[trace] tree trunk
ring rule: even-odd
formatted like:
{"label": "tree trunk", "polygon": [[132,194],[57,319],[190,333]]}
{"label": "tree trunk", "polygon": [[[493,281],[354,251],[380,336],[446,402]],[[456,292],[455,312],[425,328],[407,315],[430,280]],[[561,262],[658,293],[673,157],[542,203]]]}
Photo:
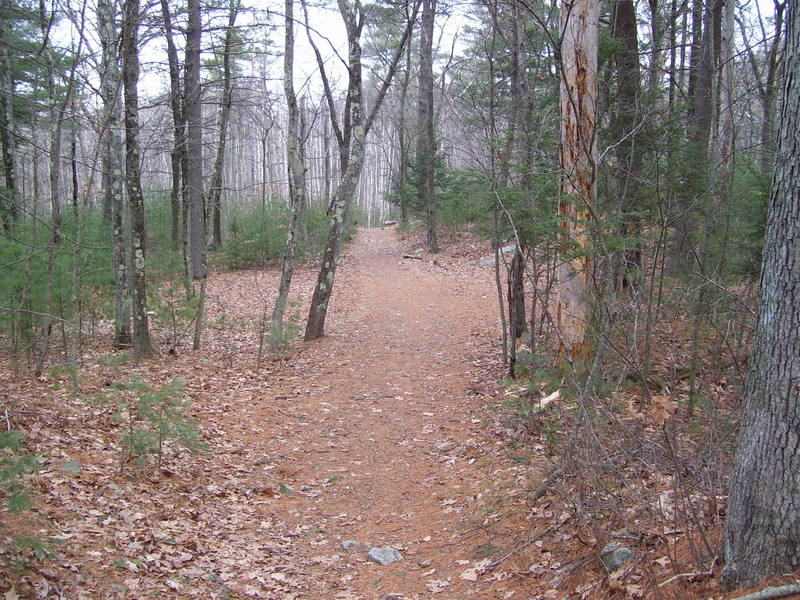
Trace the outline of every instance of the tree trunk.
{"label": "tree trunk", "polygon": [[728,588],[757,584],[763,577],[795,570],[800,564],[800,520],[797,515],[800,497],[800,408],[797,385],[800,380],[800,228],[800,142],[797,135],[800,123],[800,4],[790,2],[786,46],[785,82],[775,166],[764,249],[757,327],[753,341],[740,438],[731,483],[724,542],[726,565],[722,574],[723,580]]}
{"label": "tree trunk", "polygon": [[11,72],[11,66],[6,38],[6,25],[4,13],[9,7],[9,0],[4,0],[0,5],[0,142],[2,149],[3,172],[5,180],[4,200],[0,208],[2,215],[3,227],[6,232],[10,232],[13,228],[19,214],[16,175],[16,141],[15,134],[16,126],[13,110],[14,87]]}
{"label": "tree trunk", "polygon": [[144,199],[141,185],[138,110],[138,88],[139,66],[138,50],[139,0],[125,0],[122,39],[122,74],[124,86],[125,109],[126,182],[130,220],[131,255],[132,259],[130,279],[133,319],[133,339],[134,353],[138,359],[153,355],[154,351],[150,337],[146,303],[146,245]]}
{"label": "tree trunk", "polygon": [[[625,241],[615,278],[615,287],[617,291],[627,290],[633,282],[637,281],[641,270],[641,248],[638,240],[641,228],[640,219],[636,216],[643,150],[639,146],[639,139],[636,133],[641,124],[639,120],[641,113],[641,75],[638,50],[638,38],[635,6],[633,0],[621,0],[614,5],[613,22],[613,35],[620,43],[616,56],[617,78],[617,106],[613,120],[612,129],[616,144],[618,164],[616,175],[617,196],[621,221],[618,228],[621,235],[632,239]],[[658,11],[654,0],[651,4],[651,10]],[[654,22],[653,31],[657,30]]]}
{"label": "tree trunk", "polygon": [[205,274],[206,248],[206,235],[203,187],[203,134],[200,76],[200,61],[202,29],[200,7],[200,0],[188,0],[188,24],[186,38],[184,116],[187,130],[186,141],[188,168],[186,175],[186,185],[188,189],[188,242],[189,274],[191,279],[202,279]]}
{"label": "tree trunk", "polygon": [[427,244],[429,252],[438,252],[438,244],[436,226],[437,221],[435,189],[435,170],[436,166],[434,130],[433,79],[433,30],[436,5],[436,0],[422,0],[420,39],[419,94],[417,116],[417,142],[416,159],[419,181],[418,189],[420,205],[426,207],[427,225]]}
{"label": "tree trunk", "polygon": [[559,213],[562,217],[561,227],[565,245],[569,248],[558,269],[559,286],[556,318],[560,337],[559,357],[580,364],[587,364],[591,348],[590,336],[588,332],[592,317],[592,299],[591,279],[593,262],[588,228],[596,196],[596,168],[597,154],[596,131],[597,67],[597,41],[600,3],[596,0],[561,0],[561,26],[563,33],[561,48],[561,197],[559,201]]}
{"label": "tree trunk", "polygon": [[175,249],[183,246],[182,231],[180,220],[181,212],[181,204],[187,204],[184,200],[185,192],[186,156],[185,138],[186,134],[182,103],[183,94],[180,80],[178,55],[173,36],[173,25],[168,0],[161,0],[162,17],[164,24],[164,31],[167,48],[170,84],[170,103],[173,121],[173,147],[171,151],[171,168],[172,182],[170,194],[171,212],[171,238]]}
{"label": "tree trunk", "polygon": [[223,87],[219,121],[219,135],[216,155],[211,183],[211,197],[213,233],[213,245],[218,248],[222,243],[221,209],[222,189],[227,132],[231,109],[233,90],[233,83],[231,66],[234,28],[239,8],[238,0],[231,0],[228,22],[224,39],[223,54]]}
{"label": "tree trunk", "polygon": [[399,192],[400,212],[401,223],[405,224],[408,220],[408,200],[406,192],[409,154],[409,145],[406,136],[406,110],[409,84],[411,75],[412,61],[411,53],[412,49],[412,44],[410,39],[406,48],[405,67],[401,84],[398,112],[398,143],[399,155],[396,188]]}
{"label": "tree trunk", "polygon": [[693,44],[692,53],[693,64],[690,76],[694,77],[694,84],[690,98],[691,108],[687,125],[688,153],[685,159],[688,165],[685,197],[681,199],[678,208],[680,213],[675,222],[676,234],[675,248],[671,268],[673,272],[682,272],[688,270],[697,250],[697,242],[693,239],[697,221],[695,217],[699,211],[690,209],[705,193],[708,182],[708,154],[715,105],[714,92],[715,55],[714,0],[707,0],[707,5],[703,8],[702,33],[698,58],[694,56],[695,49]]}
{"label": "tree trunk", "polygon": [[116,21],[116,12],[108,0],[99,0],[97,6],[98,28],[100,36],[102,54],[101,59],[101,93],[103,100],[103,110],[104,124],[102,135],[103,159],[103,170],[102,183],[104,195],[103,205],[109,207],[112,236],[115,291],[114,336],[113,343],[115,347],[129,347],[132,341],[130,324],[131,318],[127,260],[125,247],[123,193],[122,141],[120,134],[120,92],[121,80],[116,49],[119,39]]}
{"label": "tree trunk", "polygon": [[289,186],[292,208],[292,214],[289,226],[283,259],[278,293],[271,317],[271,345],[275,348],[282,340],[284,314],[288,299],[293,272],[293,265],[298,225],[305,202],[306,191],[305,166],[301,149],[301,129],[299,121],[298,103],[294,88],[294,23],[293,0],[286,0],[285,6],[284,92],[286,97],[288,110],[287,155]]}

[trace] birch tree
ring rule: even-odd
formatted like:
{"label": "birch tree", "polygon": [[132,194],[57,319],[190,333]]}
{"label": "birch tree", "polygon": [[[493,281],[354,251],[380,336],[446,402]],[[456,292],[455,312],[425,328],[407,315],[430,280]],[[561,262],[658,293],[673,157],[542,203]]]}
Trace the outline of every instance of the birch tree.
{"label": "birch tree", "polygon": [[302,149],[302,135],[298,102],[294,87],[294,0],[286,0],[285,7],[284,91],[287,103],[288,115],[287,146],[287,160],[292,213],[287,236],[283,259],[278,293],[271,318],[271,342],[274,346],[282,336],[284,314],[287,303],[293,272],[294,257],[299,220],[305,203],[306,190],[305,167]]}
{"label": "birch tree", "polygon": [[139,134],[139,113],[138,90],[139,69],[138,32],[140,13],[139,0],[125,0],[122,36],[122,75],[124,86],[124,113],[126,160],[126,183],[130,221],[131,255],[131,271],[130,275],[133,319],[133,343],[135,355],[139,358],[147,357],[155,353],[150,338],[146,301],[146,245],[144,199],[141,184]]}
{"label": "birch tree", "polygon": [[97,6],[98,27],[101,45],[101,94],[103,101],[103,119],[101,135],[102,158],[102,185],[104,197],[104,206],[108,206],[110,212],[112,237],[115,292],[114,331],[114,345],[118,347],[128,347],[132,341],[130,323],[131,317],[127,259],[125,247],[122,158],[122,142],[120,134],[120,99],[121,79],[118,61],[117,47],[119,40],[116,5],[107,0],[99,0]]}

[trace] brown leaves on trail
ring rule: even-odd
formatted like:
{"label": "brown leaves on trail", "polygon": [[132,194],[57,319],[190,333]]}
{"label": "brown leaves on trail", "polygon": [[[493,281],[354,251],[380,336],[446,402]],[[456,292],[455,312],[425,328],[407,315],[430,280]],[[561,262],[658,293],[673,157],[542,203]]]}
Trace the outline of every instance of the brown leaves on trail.
{"label": "brown leaves on trail", "polygon": [[664,395],[660,395],[651,397],[651,414],[654,421],[659,427],[664,425],[676,411],[678,407],[678,403],[668,396]]}
{"label": "brown leaves on trail", "polygon": [[[35,477],[36,510],[13,518],[11,529],[45,539],[58,538],[55,558],[39,561],[30,550],[13,549],[8,532],[0,536],[0,580],[17,582],[8,592],[21,597],[122,598],[372,598],[402,588],[407,599],[433,594],[461,593],[466,585],[480,585],[456,558],[475,564],[469,543],[459,541],[459,528],[476,493],[482,447],[480,414],[469,412],[495,396],[494,307],[491,301],[491,271],[466,266],[467,255],[488,253],[487,244],[459,235],[460,253],[443,252],[435,258],[447,269],[431,264],[399,265],[401,250],[389,231],[358,238],[345,256],[329,314],[328,337],[299,348],[284,361],[264,360],[261,370],[255,368],[260,321],[277,288],[277,271],[254,271],[212,274],[208,283],[208,312],[203,351],[192,352],[190,328],[152,321],[156,345],[174,351],[136,365],[105,343],[109,332],[84,343],[76,397],[67,374],[52,372],[38,381],[16,379],[0,371],[0,383],[14,400],[7,413],[12,425],[28,433],[29,451],[45,456],[45,468]],[[167,441],[163,463],[142,469],[123,459],[122,442],[131,412],[114,395],[137,393],[120,389],[135,375],[155,389],[180,375],[185,383],[183,399],[209,450],[193,454]],[[366,552],[342,551],[340,541],[352,539],[362,545],[391,545],[403,551],[406,561],[385,568],[366,561]],[[310,267],[295,272],[294,297],[300,328],[316,274]],[[27,570],[13,572],[8,559],[27,559]],[[396,293],[399,278],[406,282],[405,294]],[[466,393],[467,386],[482,391],[480,397]]]}

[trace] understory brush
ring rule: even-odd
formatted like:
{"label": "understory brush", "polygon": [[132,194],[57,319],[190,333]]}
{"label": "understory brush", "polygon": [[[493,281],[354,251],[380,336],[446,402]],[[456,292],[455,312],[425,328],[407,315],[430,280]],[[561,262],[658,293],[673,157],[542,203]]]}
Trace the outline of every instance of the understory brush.
{"label": "understory brush", "polygon": [[[552,552],[552,560],[570,563],[570,568],[547,574],[547,585],[555,589],[574,591],[582,597],[598,597],[620,591],[633,598],[696,597],[715,589],[720,556],[720,544],[727,499],[727,480],[735,448],[742,381],[739,330],[731,323],[748,315],[725,294],[706,296],[711,306],[698,335],[682,315],[686,308],[679,286],[666,284],[661,304],[649,306],[643,297],[610,307],[595,341],[593,363],[580,368],[556,359],[558,344],[552,327],[534,328],[536,338],[527,337],[517,350],[516,378],[506,380],[502,411],[510,457],[517,463],[531,462],[525,495],[534,520],[545,514],[560,514],[563,524],[559,530],[571,540]],[[702,339],[696,348],[692,343],[693,334]],[[626,558],[618,565],[613,556]]]}

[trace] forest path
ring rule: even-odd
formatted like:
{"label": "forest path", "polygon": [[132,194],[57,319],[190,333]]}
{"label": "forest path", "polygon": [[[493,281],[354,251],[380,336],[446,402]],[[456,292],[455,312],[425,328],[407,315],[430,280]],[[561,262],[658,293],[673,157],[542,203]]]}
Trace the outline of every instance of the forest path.
{"label": "forest path", "polygon": [[[0,597],[10,581],[23,597],[50,598],[53,583],[70,598],[123,600],[170,599],[378,600],[384,597],[411,599],[506,598],[531,581],[517,554],[489,573],[475,573],[481,559],[499,560],[530,539],[529,522],[503,520],[504,503],[523,494],[512,458],[508,456],[507,430],[491,407],[498,405],[497,315],[492,269],[467,261],[489,250],[468,234],[454,235],[441,255],[403,258],[409,244],[392,229],[360,230],[343,257],[328,318],[327,337],[296,347],[286,359],[257,358],[257,339],[264,313],[272,306],[279,275],[275,268],[215,273],[208,280],[208,311],[202,351],[191,351],[189,335],[178,336],[175,350],[137,364],[105,342],[87,349],[80,368],[80,394],[74,393],[67,374],[56,372],[33,382],[0,368],[0,387],[21,406],[14,415],[31,440],[31,452],[48,459],[36,479],[36,509],[22,514],[10,529],[63,540],[57,560],[42,563],[35,572],[16,571],[0,559]],[[185,385],[181,396],[209,449],[193,454],[168,440],[162,460],[142,468],[126,458],[125,437],[133,426],[149,432],[135,398],[116,382],[144,381],[157,390],[179,376]],[[304,265],[295,274],[291,320],[299,323],[309,301],[316,272]],[[367,546],[390,546],[402,552],[404,560],[384,567],[367,560]],[[174,329],[153,328],[158,348],[171,348]],[[9,538],[0,536],[0,554],[10,551]],[[355,549],[341,547],[346,539],[360,543]]]}
{"label": "forest path", "polygon": [[[265,439],[256,432],[246,432],[250,449],[263,453],[274,476],[293,493],[282,495],[287,512],[279,516],[296,535],[290,552],[303,567],[297,573],[307,598],[377,598],[394,593],[409,598],[426,598],[435,592],[445,598],[481,597],[481,585],[459,577],[479,559],[484,538],[475,534],[470,505],[480,489],[479,459],[482,430],[475,397],[468,394],[470,384],[480,386],[485,377],[475,362],[497,322],[489,269],[470,269],[469,274],[425,260],[403,259],[400,242],[392,229],[362,229],[351,244],[337,284],[336,308],[328,336],[311,344],[302,352],[301,373],[290,374],[272,399],[256,404],[247,418],[254,422],[274,420],[277,402],[285,418],[279,435]],[[401,551],[405,560],[383,567],[366,559],[367,546],[391,546]],[[362,546],[348,551],[340,546],[343,540],[356,540]]]}

